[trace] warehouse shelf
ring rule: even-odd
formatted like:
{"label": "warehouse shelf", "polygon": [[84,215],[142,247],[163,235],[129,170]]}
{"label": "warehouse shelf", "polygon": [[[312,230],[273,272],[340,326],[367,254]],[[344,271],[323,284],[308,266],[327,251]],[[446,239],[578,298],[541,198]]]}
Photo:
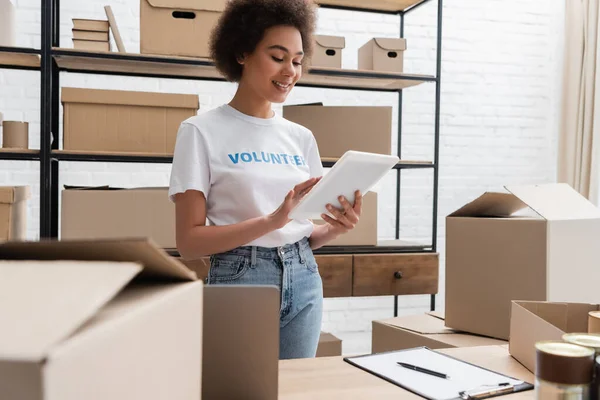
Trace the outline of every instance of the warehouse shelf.
{"label": "warehouse shelf", "polygon": [[[61,161],[80,161],[103,162],[119,162],[142,163],[171,163],[173,159],[172,155],[168,154],[144,153],[122,152],[81,151],[65,150],[52,150],[52,158]],[[429,161],[422,161],[409,160],[405,161],[400,161],[393,169],[425,169],[434,167],[433,163]],[[324,167],[331,167],[340,159],[336,158],[324,158],[321,159]]]}
{"label": "warehouse shelf", "polygon": [[[52,53],[60,70],[66,72],[166,78],[224,81],[223,77],[217,70],[211,60],[200,58],[158,56],[141,54],[106,52],[93,52],[62,48],[53,48]],[[309,68],[296,85],[298,86],[360,90],[397,91],[424,83],[437,81],[435,76],[345,69],[321,68]]]}
{"label": "warehouse shelf", "polygon": [[26,150],[8,149],[2,148],[0,151],[0,160],[40,160],[40,150]]}
{"label": "warehouse shelf", "polygon": [[5,69],[32,70],[40,70],[40,51],[35,49],[14,47],[0,47],[0,68]]}
{"label": "warehouse shelf", "polygon": [[403,13],[407,12],[430,0],[317,0],[317,3],[322,7],[342,9],[362,11],[373,12],[378,12],[394,14]]}

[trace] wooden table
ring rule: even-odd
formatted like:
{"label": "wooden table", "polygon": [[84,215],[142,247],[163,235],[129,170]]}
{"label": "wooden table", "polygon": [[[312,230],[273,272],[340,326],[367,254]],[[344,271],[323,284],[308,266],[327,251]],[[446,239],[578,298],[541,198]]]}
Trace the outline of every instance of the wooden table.
{"label": "wooden table", "polygon": [[[279,380],[279,400],[326,400],[341,399],[356,400],[360,399],[369,400],[391,399],[398,400],[417,400],[422,398],[348,364],[340,357],[329,357],[310,359],[280,361]],[[535,378],[529,371],[509,355],[507,345],[497,346],[446,349],[440,351],[463,360],[513,377],[533,384]],[[499,399],[516,400],[530,400],[535,398],[535,392],[531,390],[525,392],[499,397]]]}

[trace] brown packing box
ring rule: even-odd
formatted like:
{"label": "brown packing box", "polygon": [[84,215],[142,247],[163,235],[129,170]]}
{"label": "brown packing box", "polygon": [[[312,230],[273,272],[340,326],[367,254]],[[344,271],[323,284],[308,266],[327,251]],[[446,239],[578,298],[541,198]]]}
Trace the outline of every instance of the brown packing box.
{"label": "brown packing box", "polygon": [[[446,220],[446,325],[459,330],[504,339],[509,338],[511,300],[521,300],[595,302],[599,300],[597,284],[600,280],[600,269],[598,265],[598,238],[600,234],[600,210],[566,184],[546,184],[540,185],[506,187],[509,193],[487,193],[448,216]],[[523,210],[532,215],[527,217]]]}
{"label": "brown packing box", "polygon": [[453,330],[444,326],[444,319],[430,314],[421,314],[372,322],[372,352],[376,353],[424,346],[434,349],[499,345],[506,345],[505,341],[481,336],[473,335]]}
{"label": "brown packing box", "polygon": [[510,335],[509,348],[510,354],[533,373],[535,369],[535,360],[536,356],[535,343],[539,341],[554,340],[562,340],[562,336],[566,333],[586,333],[588,326],[588,312],[600,310],[600,306],[596,304],[536,302],[528,301],[513,301],[511,305]]}
{"label": "brown packing box", "polygon": [[106,239],[122,237],[149,237],[162,248],[176,248],[175,235],[175,211],[174,204],[168,199],[168,188],[143,188],[121,189],[101,187],[99,188],[68,188],[62,191],[61,220],[61,239]]}
{"label": "brown packing box", "polygon": [[199,399],[201,394],[202,320],[203,285],[190,271],[146,240],[119,240],[112,241],[54,241],[5,243],[0,246],[0,290],[3,300],[0,304],[0,399],[122,400],[137,399]]}
{"label": "brown packing box", "polygon": [[140,0],[140,53],[148,54],[201,57],[206,58],[210,57],[209,48],[209,38],[212,30],[225,7],[227,0],[205,0],[201,1],[187,0]]}
{"label": "brown packing box", "polygon": [[27,201],[31,196],[31,191],[29,186],[5,186],[0,188],[0,241],[9,240],[21,240],[26,239],[27,207]]}
{"label": "brown packing box", "polygon": [[374,38],[359,48],[358,55],[358,70],[371,70],[387,72],[403,72],[404,51],[406,50],[406,40],[401,38]]}
{"label": "brown packing box", "polygon": [[111,152],[136,152],[169,155],[173,153],[177,132],[182,121],[197,114],[199,107],[198,95],[175,94],[71,88],[62,88],[62,100],[64,108],[64,127],[63,148],[67,150]]}
{"label": "brown packing box", "polygon": [[[363,198],[363,203],[361,217],[354,229],[327,243],[327,246],[342,246],[365,245],[377,245],[378,241],[378,213],[377,192],[368,192]],[[312,220],[317,225],[326,224],[322,219]]]}
{"label": "brown packing box", "polygon": [[291,121],[299,124],[311,130],[317,142],[321,157],[340,158],[347,150],[352,150],[385,154],[391,154],[392,108],[388,107],[333,106],[312,105],[283,106],[283,117]]}
{"label": "brown packing box", "polygon": [[326,357],[341,356],[342,352],[342,341],[335,336],[329,333],[321,332],[318,345],[316,356],[319,357]]}
{"label": "brown packing box", "polygon": [[335,68],[340,69],[342,66],[342,52],[345,47],[345,38],[338,36],[316,35],[314,38],[314,53],[310,61],[310,65],[313,67]]}

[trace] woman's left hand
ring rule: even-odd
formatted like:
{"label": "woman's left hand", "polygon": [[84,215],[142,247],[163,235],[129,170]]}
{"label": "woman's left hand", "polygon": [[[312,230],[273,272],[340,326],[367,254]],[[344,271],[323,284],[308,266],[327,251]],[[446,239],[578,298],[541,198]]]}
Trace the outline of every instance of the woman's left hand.
{"label": "woman's left hand", "polygon": [[334,218],[326,214],[321,215],[324,221],[328,223],[329,230],[337,235],[345,233],[353,229],[359,221],[362,209],[362,195],[359,191],[355,191],[355,200],[353,205],[343,196],[338,196],[338,201],[340,202],[341,208],[334,207],[333,205],[329,204],[327,206],[328,211],[332,214]]}

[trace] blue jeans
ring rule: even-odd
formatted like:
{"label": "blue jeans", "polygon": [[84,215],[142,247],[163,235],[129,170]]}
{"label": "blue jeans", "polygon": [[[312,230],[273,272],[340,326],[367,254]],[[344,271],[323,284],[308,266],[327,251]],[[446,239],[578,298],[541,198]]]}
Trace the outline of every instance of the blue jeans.
{"label": "blue jeans", "polygon": [[278,287],[281,294],[280,319],[280,359],[305,358],[315,357],[321,329],[323,294],[322,282],[315,259],[306,237],[298,242],[275,248],[245,246],[211,256],[211,265],[207,280],[207,284],[272,285]]}

